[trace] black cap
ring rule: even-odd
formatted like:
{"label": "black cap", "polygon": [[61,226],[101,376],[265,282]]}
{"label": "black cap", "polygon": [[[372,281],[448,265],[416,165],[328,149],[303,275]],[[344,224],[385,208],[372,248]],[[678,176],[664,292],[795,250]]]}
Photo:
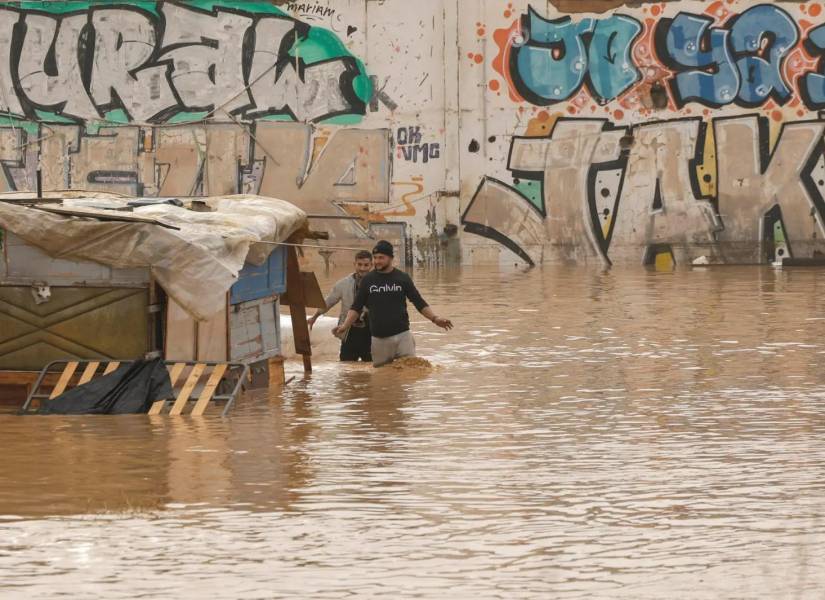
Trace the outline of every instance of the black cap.
{"label": "black cap", "polygon": [[379,240],[373,249],[373,254],[381,254],[385,255],[389,257],[394,257],[393,248],[391,243],[385,240]]}

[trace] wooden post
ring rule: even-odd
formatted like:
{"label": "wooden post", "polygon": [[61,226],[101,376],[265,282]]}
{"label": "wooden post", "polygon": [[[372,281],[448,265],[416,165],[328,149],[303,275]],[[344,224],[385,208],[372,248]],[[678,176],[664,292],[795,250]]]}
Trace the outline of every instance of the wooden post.
{"label": "wooden post", "polygon": [[269,379],[269,388],[282,388],[285,384],[284,357],[282,356],[278,356],[268,359]]}
{"label": "wooden post", "polygon": [[287,292],[290,303],[289,307],[294,339],[295,351],[303,356],[304,370],[308,373],[312,372],[311,357],[311,347],[309,329],[307,321],[303,284],[298,261],[296,247],[287,247]]}

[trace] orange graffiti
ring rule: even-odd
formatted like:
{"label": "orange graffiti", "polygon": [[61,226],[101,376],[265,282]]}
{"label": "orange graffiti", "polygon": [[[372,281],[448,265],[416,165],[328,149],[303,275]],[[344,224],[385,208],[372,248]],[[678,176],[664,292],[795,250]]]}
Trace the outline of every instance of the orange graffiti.
{"label": "orange graffiti", "polygon": [[718,23],[727,18],[731,13],[726,9],[722,0],[717,0],[710,5],[705,11],[706,14],[710,16],[715,18]]}
{"label": "orange graffiti", "polygon": [[386,218],[381,214],[377,212],[371,212],[368,206],[342,203],[338,206],[349,216],[359,218],[358,222],[364,229],[368,228],[370,223],[376,223],[385,222]]}
{"label": "orange graffiti", "polygon": [[528,121],[527,127],[524,135],[528,137],[541,137],[548,136],[552,130],[557,120],[563,116],[563,114],[558,112],[551,115],[546,111],[542,110],[533,118]]}
{"label": "orange graffiti", "polygon": [[416,176],[411,178],[410,182],[393,182],[393,185],[402,186],[413,186],[415,189],[402,195],[401,200],[405,208],[388,212],[384,212],[382,216],[405,217],[411,217],[416,215],[416,211],[415,207],[412,203],[411,197],[419,194],[423,191],[424,187],[422,183],[424,177]]}
{"label": "orange graffiti", "polygon": [[657,20],[650,18],[644,20],[644,29],[633,49],[634,61],[642,73],[642,80],[618,99],[619,105],[627,111],[648,111],[641,114],[648,114],[653,107],[651,92],[655,86],[661,86],[667,94],[668,100],[668,110],[675,111],[676,106],[666,82],[673,76],[673,72],[662,65],[655,53],[655,44],[654,39]]}
{"label": "orange graffiti", "polygon": [[509,28],[503,29],[498,29],[493,32],[493,39],[498,47],[498,53],[492,63],[493,69],[500,74],[508,86],[508,90],[510,99],[515,102],[523,102],[524,98],[519,94],[511,77],[506,65],[509,65],[510,53],[513,42],[517,38],[521,39],[522,32],[521,31],[520,21],[516,20]]}

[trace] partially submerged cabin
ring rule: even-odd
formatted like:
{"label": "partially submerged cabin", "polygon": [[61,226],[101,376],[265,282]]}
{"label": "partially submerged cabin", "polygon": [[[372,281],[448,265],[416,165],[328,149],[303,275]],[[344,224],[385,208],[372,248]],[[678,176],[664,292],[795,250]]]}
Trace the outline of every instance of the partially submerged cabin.
{"label": "partially submerged cabin", "polygon": [[[183,361],[234,361],[250,365],[254,385],[267,385],[270,366],[281,357],[280,302],[287,290],[290,268],[294,286],[305,287],[307,278],[300,275],[294,245],[311,235],[305,212],[282,200],[249,195],[194,199],[125,198],[109,194],[28,199],[21,195],[0,195],[0,397],[21,399],[40,369],[55,360],[77,359],[126,360],[154,356]],[[305,322],[306,290],[295,290],[290,301],[294,320]],[[311,351],[307,342],[296,340],[296,349],[308,358]]]}

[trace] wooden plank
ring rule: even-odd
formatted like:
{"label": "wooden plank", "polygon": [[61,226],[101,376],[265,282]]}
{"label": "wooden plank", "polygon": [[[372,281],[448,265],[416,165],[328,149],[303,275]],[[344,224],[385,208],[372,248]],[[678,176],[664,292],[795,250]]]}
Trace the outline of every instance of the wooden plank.
{"label": "wooden plank", "polygon": [[201,375],[205,368],[205,364],[199,363],[194,366],[178,396],[169,414],[174,416],[182,414],[184,408],[192,391],[196,385]]}
{"label": "wooden plank", "polygon": [[170,370],[170,379],[172,387],[176,385],[177,381],[185,367],[187,363],[179,362],[174,364]]}
{"label": "wooden plank", "polygon": [[78,385],[82,385],[91,381],[101,362],[89,362],[86,367],[79,381],[78,380]]}
{"label": "wooden plank", "polygon": [[303,355],[304,369],[307,373],[311,372],[311,347],[309,331],[307,321],[303,285],[298,262],[296,247],[289,247],[287,253],[287,290],[290,302],[289,307],[294,339],[294,345],[296,353]]}
{"label": "wooden plank", "polygon": [[0,371],[0,385],[33,385],[37,380],[39,373],[32,371]]}
{"label": "wooden plank", "polygon": [[197,416],[201,416],[204,412],[227,368],[227,364],[220,364],[215,367],[201,393],[195,406],[192,411],[192,415]]}
{"label": "wooden plank", "polygon": [[165,400],[160,400],[153,403],[148,413],[150,415],[157,415],[161,414],[165,406],[166,402]]}
{"label": "wooden plank", "polygon": [[58,396],[64,392],[78,365],[77,361],[68,362],[57,383],[51,393],[50,400]]}
{"label": "wooden plank", "polygon": [[103,375],[107,375],[114,371],[120,366],[120,362],[116,361],[112,361],[111,363],[110,361],[104,371]]}
{"label": "wooden plank", "polygon": [[[170,369],[170,381],[173,389],[175,385],[186,365],[185,363],[180,362],[174,364]],[[157,415],[161,414],[166,404],[166,400],[161,400],[154,402],[148,413],[150,415]]]}

